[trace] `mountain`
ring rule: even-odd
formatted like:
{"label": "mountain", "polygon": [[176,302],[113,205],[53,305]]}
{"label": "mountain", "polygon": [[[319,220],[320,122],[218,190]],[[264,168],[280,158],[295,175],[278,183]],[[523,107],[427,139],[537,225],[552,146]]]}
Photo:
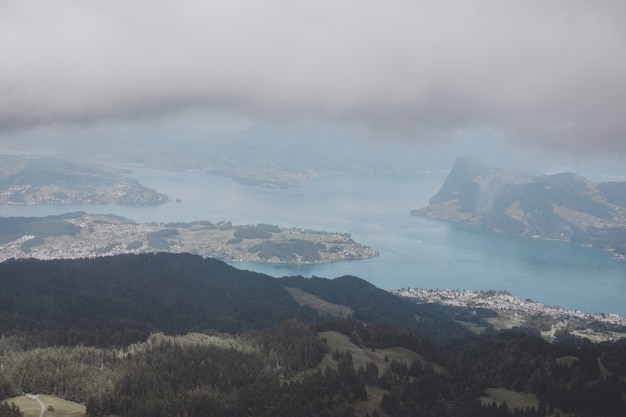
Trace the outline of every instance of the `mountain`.
{"label": "mountain", "polygon": [[473,223],[494,231],[524,235],[544,239],[551,239],[598,246],[620,257],[626,257],[626,182],[595,183],[573,173],[560,173],[549,175],[534,176],[491,168],[471,158],[464,157],[457,160],[438,193],[430,199],[429,205],[410,214],[448,221]]}

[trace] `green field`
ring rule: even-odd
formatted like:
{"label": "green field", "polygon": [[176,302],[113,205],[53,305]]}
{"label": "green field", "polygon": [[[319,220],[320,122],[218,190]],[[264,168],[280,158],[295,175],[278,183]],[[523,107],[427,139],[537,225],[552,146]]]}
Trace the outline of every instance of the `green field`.
{"label": "green field", "polygon": [[[361,366],[365,367],[368,362],[374,362],[379,369],[379,374],[382,374],[389,365],[391,361],[404,362],[410,365],[413,359],[429,365],[438,373],[448,373],[441,365],[426,361],[422,355],[402,347],[397,347],[382,349],[370,349],[357,346],[351,341],[349,337],[340,333],[333,331],[320,332],[320,336],[326,340],[330,352],[337,350],[350,352],[353,360],[354,368],[357,369]],[[317,368],[324,369],[328,366],[335,367],[336,363],[331,357],[331,353],[328,353]]]}
{"label": "green field", "polygon": [[[379,370],[380,376],[390,364],[392,360],[409,364],[414,360],[425,362],[422,355],[401,347],[374,350],[360,347],[354,344],[349,337],[334,331],[328,331],[319,333],[319,336],[325,339],[330,352],[337,350],[350,352],[355,370],[362,366],[364,368],[369,361],[375,363]],[[382,415],[387,415],[380,410],[379,405],[384,395],[387,391],[378,387],[366,386],[368,401],[357,401],[356,408],[363,414],[372,414],[375,410]],[[318,368],[323,370],[327,367],[336,367],[337,363],[332,357],[331,353],[327,353],[318,366]],[[440,366],[434,365],[435,370],[444,370]]]}
{"label": "green field", "polygon": [[316,296],[303,291],[301,289],[292,287],[284,287],[291,294],[295,301],[302,305],[305,305],[312,308],[322,315],[327,315],[335,317],[341,317],[345,318],[352,314],[352,309],[347,306],[330,303]]}
{"label": "green field", "polygon": [[503,403],[505,403],[509,409],[517,409],[524,410],[528,407],[533,407],[538,408],[539,402],[534,394],[523,393],[510,390],[503,388],[486,388],[486,396],[479,398],[484,405],[491,404],[494,400],[498,406]]}
{"label": "green field", "polygon": [[[44,415],[46,417],[86,417],[86,410],[84,405],[69,401],[64,400],[55,396],[47,395],[39,395],[39,397],[44,404],[46,409]],[[25,417],[39,417],[40,413],[40,407],[39,402],[24,395],[5,400],[8,404],[15,403],[23,413]]]}

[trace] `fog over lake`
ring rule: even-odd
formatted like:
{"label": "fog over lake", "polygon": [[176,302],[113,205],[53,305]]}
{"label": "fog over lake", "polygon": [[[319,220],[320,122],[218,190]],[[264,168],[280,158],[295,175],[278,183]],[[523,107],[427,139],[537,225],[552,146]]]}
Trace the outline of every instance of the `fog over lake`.
{"label": "fog over lake", "polygon": [[4,206],[1,210],[3,216],[40,216],[80,210],[95,213],[113,213],[141,222],[165,222],[207,220],[214,222],[226,220],[236,224],[266,223],[336,232],[349,232],[356,241],[380,252],[379,258],[354,261],[343,261],[319,265],[298,265],[233,262],[234,267],[262,272],[274,276],[297,275],[333,278],[344,275],[353,275],[363,278],[383,289],[396,289],[406,287],[471,289],[476,290],[506,290],[522,298],[529,298],[546,304],[587,311],[626,314],[626,264],[595,248],[488,232],[473,226],[452,224],[410,216],[410,210],[424,206],[441,185],[446,175],[442,172],[416,175],[321,176],[294,188],[276,189],[242,185],[228,178],[198,173],[177,173],[155,170],[135,170],[131,176],[147,186],[167,194],[174,201],[155,207],[96,206]]}

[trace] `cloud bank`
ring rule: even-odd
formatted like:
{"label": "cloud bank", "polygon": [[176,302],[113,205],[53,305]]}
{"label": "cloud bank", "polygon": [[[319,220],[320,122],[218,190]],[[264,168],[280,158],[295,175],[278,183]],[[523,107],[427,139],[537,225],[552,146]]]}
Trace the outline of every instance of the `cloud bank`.
{"label": "cloud bank", "polygon": [[515,140],[573,152],[606,151],[626,153],[626,2],[597,0],[446,0],[433,2],[425,0],[263,0],[165,1],[157,0],[0,0],[0,131],[59,123],[86,124],[120,120],[143,120],[199,108],[231,111],[249,118],[281,124],[316,123],[336,125],[361,125],[379,132],[391,131],[410,139],[419,140],[469,129],[493,129]]}

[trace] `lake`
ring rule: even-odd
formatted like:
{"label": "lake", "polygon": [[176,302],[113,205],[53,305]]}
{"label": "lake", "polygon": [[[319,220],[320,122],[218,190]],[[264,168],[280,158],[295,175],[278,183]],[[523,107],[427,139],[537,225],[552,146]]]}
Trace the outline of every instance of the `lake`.
{"label": "lake", "polygon": [[266,223],[336,232],[349,232],[357,242],[370,246],[381,253],[379,257],[367,260],[343,261],[319,265],[295,265],[240,262],[233,266],[256,271],[274,276],[295,275],[329,277],[356,275],[385,290],[410,287],[485,290],[506,290],[522,298],[529,298],[550,305],[593,312],[617,313],[626,317],[626,263],[616,260],[602,250],[560,242],[546,241],[489,232],[473,226],[452,224],[410,216],[410,210],[425,206],[443,183],[446,174],[417,174],[411,177],[394,175],[319,177],[296,188],[274,189],[248,186],[236,183],[227,178],[197,173],[176,173],[153,170],[136,170],[132,176],[143,184],[180,201],[153,207],[97,206],[2,206],[0,212],[3,216],[42,216],[81,210],[93,213],[113,213],[141,222],[166,222],[204,220],[214,221],[228,220],[236,224]]}

